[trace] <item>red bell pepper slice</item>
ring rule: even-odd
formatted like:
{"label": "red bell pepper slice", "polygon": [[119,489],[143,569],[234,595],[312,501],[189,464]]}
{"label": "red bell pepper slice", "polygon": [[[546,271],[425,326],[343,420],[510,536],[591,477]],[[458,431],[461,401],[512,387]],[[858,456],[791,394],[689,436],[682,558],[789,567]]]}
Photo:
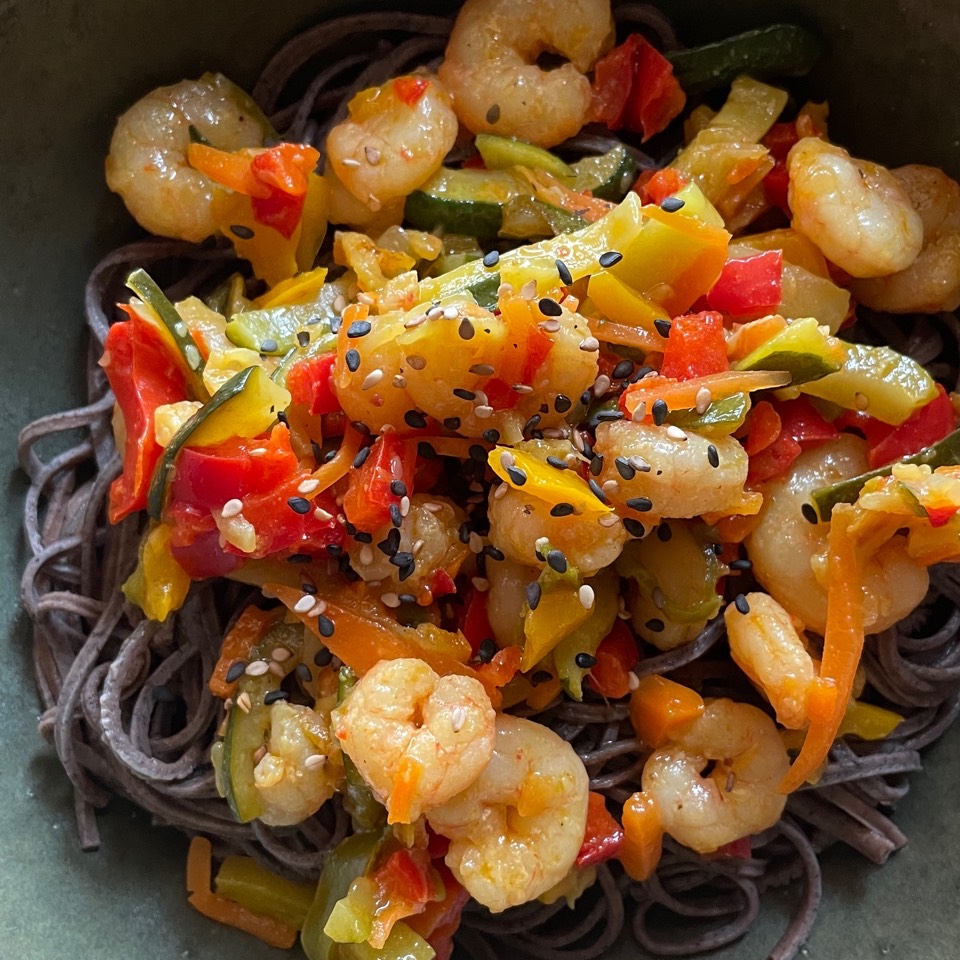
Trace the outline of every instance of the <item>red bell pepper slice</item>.
{"label": "red bell pepper slice", "polygon": [[308,357],[297,361],[290,366],[287,375],[287,387],[290,392],[293,402],[307,407],[311,415],[324,415],[334,413],[340,410],[341,406],[331,383],[331,378],[336,359],[336,352],[331,352],[312,357]]}
{"label": "red bell pepper slice", "polygon": [[937,396],[900,425],[889,429],[883,436],[877,436],[878,431],[874,431],[875,443],[870,446],[868,454],[871,469],[893,463],[942,439],[956,428],[957,419],[951,400],[943,386],[937,384]]}
{"label": "red bell pepper slice", "polygon": [[155,438],[155,412],[159,406],[184,400],[188,395],[185,378],[179,365],[171,355],[160,333],[132,311],[129,319],[113,324],[107,333],[101,363],[112,389],[124,424],[125,436],[122,474],[111,484],[107,514],[111,523],[117,523],[129,514],[145,508],[147,493],[154,470],[162,454],[162,448]]}
{"label": "red bell pepper slice", "polygon": [[584,839],[576,860],[576,866],[580,868],[601,863],[616,857],[623,845],[624,839],[623,828],[608,811],[602,794],[591,791],[588,795],[588,808]]}
{"label": "red bell pepper slice", "polygon": [[484,640],[494,636],[487,612],[487,594],[474,589],[466,606],[462,631],[465,638],[470,644],[473,655],[476,656]]}
{"label": "red bell pepper slice", "polygon": [[383,866],[372,877],[380,889],[380,902],[401,899],[416,904],[422,904],[433,898],[436,891],[427,874],[426,851],[414,851],[424,855],[420,858],[415,858],[414,853],[407,849],[400,849],[391,854]]}
{"label": "red bell pepper slice", "polygon": [[281,143],[253,156],[250,170],[259,182],[269,188],[269,196],[251,198],[254,217],[261,224],[274,228],[288,240],[299,225],[309,184],[309,175],[316,167],[320,155],[313,147],[290,143]]}
{"label": "red bell pepper slice", "polygon": [[659,205],[667,198],[673,195],[689,183],[688,178],[675,167],[665,167],[655,170],[648,170],[641,174],[634,186],[633,190],[639,194],[645,203],[653,203]]}
{"label": "red bell pepper slice", "polygon": [[240,567],[243,562],[242,556],[227,552],[221,544],[221,536],[213,517],[209,511],[183,503],[171,503],[164,515],[165,521],[171,525],[172,531],[169,547],[172,556],[192,580],[197,580],[225,576]]}
{"label": "red bell pepper slice", "polygon": [[771,250],[743,259],[731,259],[726,262],[719,277],[707,295],[708,303],[712,309],[721,311],[737,318],[762,316],[776,309],[782,301],[783,256],[781,250]]}
{"label": "red bell pepper slice", "polygon": [[687,98],[674,75],[672,64],[640,34],[631,34],[624,43],[612,50],[596,63],[593,90],[593,114],[595,119],[606,124],[610,130],[626,129],[641,134],[644,141],[663,130],[683,109]]}
{"label": "red bell pepper slice", "polygon": [[[749,455],[748,484],[759,484],[785,473],[804,449],[839,436],[837,428],[822,417],[807,397],[802,396],[794,400],[781,402],[774,405],[762,400],[752,413],[756,420],[747,439],[746,448]],[[779,424],[775,439],[769,440],[770,431],[774,424]]]}
{"label": "red bell pepper slice", "polygon": [[615,699],[626,696],[630,689],[629,675],[640,659],[639,653],[635,637],[624,621],[618,619],[608,636],[600,644],[594,655],[597,661],[587,676],[587,680],[596,691],[607,698]]}
{"label": "red bell pepper slice", "polygon": [[666,343],[660,372],[662,376],[682,380],[687,380],[729,369],[724,332],[723,319],[720,313],[713,311],[705,311],[700,313],[684,315],[674,319]]}
{"label": "red bell pepper slice", "polygon": [[402,438],[392,431],[378,437],[360,468],[351,472],[347,491],[343,501],[343,510],[348,520],[360,530],[370,532],[377,530],[389,522],[391,505],[399,505],[403,494],[394,492],[390,485],[402,483],[408,495],[412,495],[416,465],[417,441]]}
{"label": "red bell pepper slice", "polygon": [[536,325],[530,325],[520,335],[517,350],[511,350],[505,354],[500,365],[500,377],[489,380],[483,388],[487,396],[489,405],[498,410],[511,409],[519,402],[520,396],[513,388],[514,383],[529,384],[546,359],[554,345],[553,339]]}

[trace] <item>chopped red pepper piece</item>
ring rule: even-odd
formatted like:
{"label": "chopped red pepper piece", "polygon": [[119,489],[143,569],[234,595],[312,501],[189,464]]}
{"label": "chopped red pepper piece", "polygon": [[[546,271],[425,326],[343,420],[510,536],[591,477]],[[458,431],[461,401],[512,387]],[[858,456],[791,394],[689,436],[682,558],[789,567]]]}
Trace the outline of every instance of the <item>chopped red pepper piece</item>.
{"label": "chopped red pepper piece", "polygon": [[685,380],[729,370],[724,332],[723,319],[720,313],[712,310],[676,317],[671,324],[669,336],[666,342],[660,373],[664,377]]}
{"label": "chopped red pepper piece", "polygon": [[[802,396],[794,400],[779,402],[775,405],[767,401],[760,401],[751,413],[752,421],[751,430],[745,446],[750,457],[748,475],[748,482],[755,484],[764,482],[786,472],[805,448],[839,436],[836,427],[823,418],[807,397]],[[770,439],[773,429],[777,433]]]}
{"label": "chopped red pepper piece", "polygon": [[[343,510],[348,520],[360,530],[371,532],[377,530],[391,520],[390,509],[391,505],[399,506],[402,497],[412,495],[416,460],[416,441],[402,439],[394,431],[378,436],[360,468],[350,473],[349,485],[343,503]],[[406,493],[394,492],[404,489]]]}
{"label": "chopped red pepper piece", "polygon": [[331,384],[331,378],[336,360],[336,352],[330,352],[313,357],[308,357],[297,361],[290,366],[287,376],[287,385],[294,403],[301,404],[307,407],[311,415],[323,415],[335,413],[342,408]]}
{"label": "chopped red pepper piece", "polygon": [[737,318],[762,316],[776,309],[782,301],[782,279],[783,257],[781,250],[771,250],[743,259],[732,259],[727,261],[718,279],[706,296],[711,307]]}
{"label": "chopped red pepper piece", "polygon": [[633,188],[641,197],[645,203],[653,203],[659,205],[667,198],[674,195],[689,182],[688,178],[675,167],[665,167],[659,169],[646,171],[641,174]]}
{"label": "chopped red pepper piece", "polygon": [[624,833],[622,827],[608,811],[602,794],[591,791],[588,795],[588,808],[584,839],[576,860],[576,866],[580,868],[601,863],[617,856],[624,842]]}
{"label": "chopped red pepper piece", "polygon": [[299,224],[305,203],[309,183],[308,176],[316,167],[320,154],[312,147],[290,143],[282,143],[252,157],[251,169],[255,177],[270,189],[270,195],[264,198],[252,197],[253,217],[260,223],[276,230],[289,240]]}
{"label": "chopped red pepper piece", "polygon": [[408,106],[412,107],[420,100],[430,85],[430,80],[420,76],[403,76],[394,79],[393,83],[395,95]]}
{"label": "chopped red pepper piece", "polygon": [[662,131],[683,109],[687,98],[674,75],[672,64],[640,34],[631,34],[624,43],[612,50],[597,62],[595,70],[593,114],[595,119],[606,124],[610,130],[626,129],[642,134],[643,141]]}
{"label": "chopped red pepper piece", "polygon": [[595,653],[597,662],[591,669],[587,679],[591,686],[603,696],[614,699],[626,696],[630,690],[629,675],[640,659],[636,640],[630,628],[621,620],[617,620],[610,633],[600,644]]}
{"label": "chopped red pepper piece", "polygon": [[900,425],[892,428],[879,437],[871,444],[868,455],[871,469],[895,462],[942,439],[956,428],[957,418],[950,398],[943,387],[938,384],[936,397]]}
{"label": "chopped red pepper piece", "polygon": [[147,493],[154,470],[163,451],[155,436],[155,412],[159,406],[184,400],[188,395],[185,378],[180,367],[168,349],[159,331],[131,310],[128,320],[112,324],[106,336],[101,363],[112,389],[123,421],[125,436],[122,473],[110,486],[108,514],[111,523],[116,523],[132,513],[145,508]]}
{"label": "chopped red pepper piece", "polygon": [[475,657],[484,639],[493,638],[493,632],[489,619],[487,609],[487,594],[474,589],[467,604],[462,631]]}

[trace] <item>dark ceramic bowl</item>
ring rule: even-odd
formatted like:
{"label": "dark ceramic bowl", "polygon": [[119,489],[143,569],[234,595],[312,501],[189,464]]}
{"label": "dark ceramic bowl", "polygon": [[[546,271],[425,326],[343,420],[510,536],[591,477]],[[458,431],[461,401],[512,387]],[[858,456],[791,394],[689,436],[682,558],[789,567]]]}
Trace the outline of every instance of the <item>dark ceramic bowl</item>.
{"label": "dark ceramic bowl", "polygon": [[[217,68],[247,86],[271,52],[297,29],[359,5],[318,0],[289,0],[271,4],[225,0],[85,0],[0,0],[0,320],[7,345],[0,357],[0,442],[8,492],[3,501],[2,593],[3,651],[0,673],[0,728],[4,745],[0,776],[0,957],[36,960],[261,958],[282,956],[254,940],[200,918],[185,902],[183,879],[186,840],[173,830],[152,830],[143,814],[115,800],[100,817],[104,843],[98,852],[83,854],[78,847],[70,791],[53,752],[35,733],[38,710],[28,650],[29,625],[16,604],[24,553],[18,532],[25,483],[15,468],[14,445],[18,428],[33,417],[76,403],[82,396],[83,331],[81,301],[85,277],[100,255],[136,231],[103,183],[102,164],[114,118],[134,99],[156,85]],[[914,161],[936,164],[960,176],[960,5],[944,0],[739,0],[663,0],[687,42],[698,42],[784,18],[813,24],[830,40],[830,54],[810,83],[814,91],[830,96],[835,136],[856,151],[892,164]],[[951,960],[959,955],[960,823],[955,813],[960,781],[960,730],[932,749],[897,817],[911,843],[880,870],[838,845],[825,857],[825,901],[806,955],[829,960],[890,957],[899,960]],[[765,897],[762,920],[746,939],[715,956],[760,959],[777,939],[795,895],[777,892]],[[624,943],[612,956],[637,956],[637,947]]]}

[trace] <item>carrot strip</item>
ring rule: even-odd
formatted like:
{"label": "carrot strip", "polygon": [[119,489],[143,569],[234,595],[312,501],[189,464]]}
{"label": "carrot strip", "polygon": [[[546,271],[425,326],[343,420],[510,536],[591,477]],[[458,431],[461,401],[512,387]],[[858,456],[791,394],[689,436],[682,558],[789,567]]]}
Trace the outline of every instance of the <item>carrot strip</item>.
{"label": "carrot strip", "polygon": [[191,143],[188,148],[187,158],[190,166],[209,177],[216,182],[238,193],[263,199],[270,196],[270,188],[260,181],[253,172],[251,156],[238,153],[229,153],[201,143]]}
{"label": "carrot strip", "polygon": [[265,611],[251,605],[246,608],[224,638],[219,658],[208,682],[209,689],[215,696],[225,699],[233,695],[236,688],[236,681],[228,684],[226,677],[230,668],[236,661],[248,659],[252,649],[262,638],[278,618],[278,611]]}
{"label": "carrot strip", "polygon": [[698,392],[703,388],[707,389],[714,400],[742,392],[751,392],[785,386],[790,383],[790,374],[779,371],[740,371],[730,370],[681,381],[670,378],[649,376],[629,387],[622,396],[621,404],[632,416],[642,403],[647,403],[645,418],[652,419],[651,407],[654,400],[663,399],[670,410],[696,408]]}
{"label": "carrot strip", "polygon": [[822,659],[819,682],[812,685],[808,695],[809,728],[799,755],[779,785],[781,793],[791,792],[801,786],[825,760],[838,732],[851,696],[864,642],[862,580],[857,561],[855,541],[848,531],[855,518],[852,506],[844,504],[835,508],[831,518],[827,549],[827,612]]}
{"label": "carrot strip", "polygon": [[631,721],[637,735],[649,746],[657,748],[679,735],[701,716],[704,710],[704,699],[692,689],[660,675],[649,675],[640,679],[639,686],[631,693],[630,710]]}
{"label": "carrot strip", "polygon": [[341,445],[332,459],[315,470],[311,477],[320,483],[311,494],[307,495],[307,500],[327,489],[347,475],[360,448],[362,436],[353,426],[347,425]]}
{"label": "carrot strip", "polygon": [[658,334],[650,332],[639,326],[631,326],[600,318],[590,322],[591,332],[602,342],[640,349],[646,353],[653,352],[662,352],[665,346],[665,340]]}
{"label": "carrot strip", "polygon": [[634,880],[643,881],[651,875],[659,862],[662,852],[663,831],[659,808],[654,798],[643,792],[636,792],[624,804],[622,818],[624,840],[618,856],[625,870]]}
{"label": "carrot strip", "polygon": [[211,890],[212,874],[212,844],[208,838],[200,836],[193,836],[188,849],[186,875],[186,888],[189,894]]}
{"label": "carrot strip", "polygon": [[423,766],[418,760],[408,755],[403,755],[399,761],[396,779],[389,799],[388,814],[387,820],[388,824],[399,823],[410,823],[414,796],[423,775]]}

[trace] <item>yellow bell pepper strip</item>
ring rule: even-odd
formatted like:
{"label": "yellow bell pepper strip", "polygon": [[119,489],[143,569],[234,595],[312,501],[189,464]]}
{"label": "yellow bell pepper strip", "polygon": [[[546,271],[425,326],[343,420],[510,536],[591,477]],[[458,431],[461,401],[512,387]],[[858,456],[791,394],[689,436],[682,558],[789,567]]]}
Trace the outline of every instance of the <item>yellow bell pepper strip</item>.
{"label": "yellow bell pepper strip", "polygon": [[865,740],[877,740],[884,739],[891,735],[904,720],[903,716],[893,711],[858,700],[851,700],[848,705],[838,732],[837,736],[853,735]]}
{"label": "yellow bell pepper strip", "polygon": [[588,296],[604,318],[615,323],[631,327],[639,327],[648,333],[659,335],[653,321],[667,317],[664,307],[639,293],[608,270],[601,270],[589,277]]}
{"label": "yellow bell pepper strip", "polygon": [[639,686],[631,693],[630,716],[634,731],[643,742],[656,749],[683,734],[701,715],[705,708],[703,698],[695,691],[666,677],[655,675],[649,675],[639,679]]}
{"label": "yellow bell pepper strip", "polygon": [[808,697],[809,728],[799,755],[779,785],[780,792],[788,793],[799,788],[825,761],[839,730],[851,696],[864,642],[862,576],[857,559],[855,541],[848,530],[856,517],[853,507],[843,505],[834,510],[828,535],[827,552],[827,612],[823,652],[819,677],[811,686]]}
{"label": "yellow bell pepper strip", "polygon": [[164,622],[170,614],[180,608],[185,600],[192,580],[169,551],[172,527],[161,523],[152,523],[141,540],[137,567],[121,587],[126,598],[139,607],[150,620]]}
{"label": "yellow bell pepper strip", "polygon": [[765,232],[740,236],[731,245],[731,254],[736,256],[747,255],[745,248],[756,251],[781,250],[785,263],[799,267],[812,274],[823,279],[830,279],[825,257],[816,245],[804,235],[790,228],[779,228]]}
{"label": "yellow bell pepper strip", "polygon": [[271,917],[256,913],[241,905],[212,892],[210,885],[212,845],[206,838],[197,836],[192,838],[188,853],[187,878],[188,902],[203,915],[216,921],[250,933],[269,945],[282,949],[290,949],[296,941],[298,932],[296,928],[280,922]]}
{"label": "yellow bell pepper strip", "polygon": [[633,879],[641,882],[650,877],[656,868],[662,854],[663,829],[659,808],[655,798],[643,792],[636,792],[624,804],[622,818],[624,836],[618,857],[628,875]]}
{"label": "yellow bell pepper strip", "polygon": [[224,858],[214,880],[214,889],[217,894],[240,905],[253,912],[273,919],[280,923],[297,930],[301,929],[313,899],[314,885],[289,880],[267,869],[250,857],[237,855]]}

